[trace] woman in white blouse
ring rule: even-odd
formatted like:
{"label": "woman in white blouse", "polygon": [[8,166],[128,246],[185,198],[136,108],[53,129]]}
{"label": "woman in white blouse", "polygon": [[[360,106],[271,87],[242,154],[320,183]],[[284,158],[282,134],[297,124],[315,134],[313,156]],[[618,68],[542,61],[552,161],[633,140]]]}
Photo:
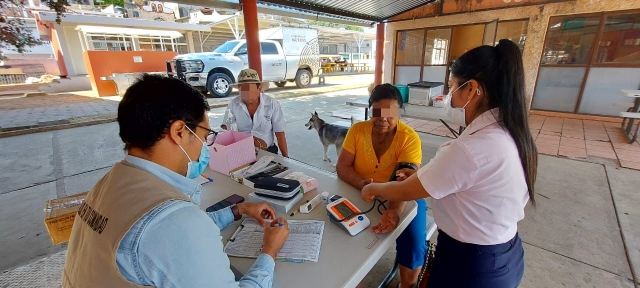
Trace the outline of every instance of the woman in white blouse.
{"label": "woman in white blouse", "polygon": [[497,288],[518,287],[524,272],[524,251],[517,230],[517,223],[524,218],[524,209],[529,200],[535,205],[534,193],[537,165],[537,149],[529,129],[524,81],[524,72],[521,53],[517,45],[503,38],[497,46],[482,46],[465,53],[452,64],[446,109],[452,123],[468,127],[459,137],[442,145],[433,159],[416,173],[410,170],[397,172],[404,181],[370,184],[362,189],[362,198],[371,202],[376,196],[392,201],[412,200],[433,197],[432,210],[439,232],[434,261],[427,287],[486,287]]}

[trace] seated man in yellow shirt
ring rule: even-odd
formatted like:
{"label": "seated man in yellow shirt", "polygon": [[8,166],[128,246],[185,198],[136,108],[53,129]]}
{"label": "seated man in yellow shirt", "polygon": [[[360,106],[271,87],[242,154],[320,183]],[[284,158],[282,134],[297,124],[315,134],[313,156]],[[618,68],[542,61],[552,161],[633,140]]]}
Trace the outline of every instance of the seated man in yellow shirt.
{"label": "seated man in yellow shirt", "polygon": [[[422,158],[421,142],[417,133],[410,127],[400,121],[399,110],[402,106],[402,100],[399,90],[391,84],[383,84],[374,88],[369,99],[369,105],[373,115],[368,121],[356,123],[350,129],[344,141],[336,167],[339,178],[353,186],[359,189],[372,182],[387,182],[391,178],[396,166],[400,163],[409,163],[415,165],[417,170],[421,164]],[[426,249],[426,202],[421,198],[418,202],[418,211],[416,216],[396,241],[397,259],[400,266],[401,287],[412,287],[416,282],[425,259]],[[390,202],[379,223],[372,227],[374,233],[387,233],[395,229],[399,221],[399,215],[404,206],[405,202]]]}

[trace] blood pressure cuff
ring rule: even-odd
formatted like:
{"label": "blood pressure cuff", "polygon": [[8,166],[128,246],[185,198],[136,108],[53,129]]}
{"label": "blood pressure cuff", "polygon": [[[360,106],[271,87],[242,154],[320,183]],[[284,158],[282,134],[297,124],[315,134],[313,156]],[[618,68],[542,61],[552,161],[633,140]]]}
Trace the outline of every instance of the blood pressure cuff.
{"label": "blood pressure cuff", "polygon": [[407,168],[408,169],[414,170],[418,170],[416,165],[412,163],[400,162],[402,163],[398,163],[392,173],[389,181],[397,181],[396,171]]}

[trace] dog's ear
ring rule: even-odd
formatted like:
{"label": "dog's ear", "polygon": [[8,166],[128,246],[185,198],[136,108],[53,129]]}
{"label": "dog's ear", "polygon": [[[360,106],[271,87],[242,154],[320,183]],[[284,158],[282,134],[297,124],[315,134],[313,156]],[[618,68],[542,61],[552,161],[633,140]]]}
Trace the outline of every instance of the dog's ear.
{"label": "dog's ear", "polygon": [[318,116],[318,113],[315,111],[314,110],[315,116]]}

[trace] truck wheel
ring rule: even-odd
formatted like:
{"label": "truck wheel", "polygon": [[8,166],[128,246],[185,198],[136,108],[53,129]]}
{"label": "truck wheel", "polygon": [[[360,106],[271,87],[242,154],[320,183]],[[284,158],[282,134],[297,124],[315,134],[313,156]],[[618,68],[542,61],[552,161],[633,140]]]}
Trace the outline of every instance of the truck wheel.
{"label": "truck wheel", "polygon": [[221,98],[229,96],[231,94],[232,88],[230,85],[233,83],[230,77],[223,73],[215,73],[210,75],[207,81],[207,88],[212,97],[217,98]]}
{"label": "truck wheel", "polygon": [[304,69],[301,69],[297,71],[297,73],[295,79],[296,86],[299,88],[305,88],[310,86],[311,84],[312,75],[311,74],[308,70]]}
{"label": "truck wheel", "polygon": [[281,87],[280,88],[285,86],[287,82],[288,81],[284,81],[280,82],[274,82],[277,87]]}

